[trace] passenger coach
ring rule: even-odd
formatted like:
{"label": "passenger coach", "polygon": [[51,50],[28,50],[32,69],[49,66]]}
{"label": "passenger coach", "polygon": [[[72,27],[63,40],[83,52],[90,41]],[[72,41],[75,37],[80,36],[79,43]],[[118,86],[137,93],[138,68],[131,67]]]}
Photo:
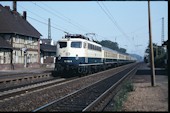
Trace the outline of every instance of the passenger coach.
{"label": "passenger coach", "polygon": [[74,35],[68,34],[60,40],[58,40],[57,45],[56,58],[55,67],[55,71],[58,72],[72,72],[84,74],[96,72],[99,70],[105,70],[106,68],[113,67],[125,64],[133,62],[130,60],[132,59],[130,55],[120,53],[111,49],[104,47],[103,47],[99,44],[93,41],[89,40],[89,38],[82,35]]}

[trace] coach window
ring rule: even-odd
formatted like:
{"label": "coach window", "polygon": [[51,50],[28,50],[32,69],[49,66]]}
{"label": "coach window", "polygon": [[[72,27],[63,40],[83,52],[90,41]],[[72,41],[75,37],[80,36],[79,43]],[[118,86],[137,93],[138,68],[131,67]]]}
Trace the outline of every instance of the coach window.
{"label": "coach window", "polygon": [[92,47],[91,43],[90,45],[89,43],[88,48],[91,49]]}
{"label": "coach window", "polygon": [[99,47],[99,51],[101,51],[101,47]]}
{"label": "coach window", "polygon": [[91,49],[91,44],[88,43],[88,49]]}
{"label": "coach window", "polygon": [[81,48],[82,46],[82,42],[71,42],[71,47],[76,48]]}
{"label": "coach window", "polygon": [[60,48],[64,48],[67,47],[67,42],[58,42]]}
{"label": "coach window", "polygon": [[94,45],[91,44],[91,48],[93,51]]}

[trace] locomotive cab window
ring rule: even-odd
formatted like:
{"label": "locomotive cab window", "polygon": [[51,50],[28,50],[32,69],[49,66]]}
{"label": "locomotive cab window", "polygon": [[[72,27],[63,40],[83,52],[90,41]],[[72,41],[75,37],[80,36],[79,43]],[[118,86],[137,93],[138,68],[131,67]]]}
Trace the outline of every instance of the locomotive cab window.
{"label": "locomotive cab window", "polygon": [[67,42],[58,42],[60,48],[64,48],[67,47]]}
{"label": "locomotive cab window", "polygon": [[84,41],[84,48],[86,48],[86,43]]}
{"label": "locomotive cab window", "polygon": [[71,47],[74,48],[81,48],[82,46],[82,42],[71,42]]}

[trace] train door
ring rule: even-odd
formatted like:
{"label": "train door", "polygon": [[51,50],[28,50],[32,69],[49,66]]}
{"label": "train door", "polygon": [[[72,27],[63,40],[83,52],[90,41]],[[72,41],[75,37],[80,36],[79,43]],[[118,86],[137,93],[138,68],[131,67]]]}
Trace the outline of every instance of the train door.
{"label": "train door", "polygon": [[88,49],[87,45],[88,46],[87,42],[84,42],[85,55],[85,63],[88,63],[88,50],[86,49]]}

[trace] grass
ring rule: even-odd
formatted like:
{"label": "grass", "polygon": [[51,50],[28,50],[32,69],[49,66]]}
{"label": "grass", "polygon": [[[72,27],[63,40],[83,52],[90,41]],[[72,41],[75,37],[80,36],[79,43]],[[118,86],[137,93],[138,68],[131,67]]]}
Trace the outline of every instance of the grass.
{"label": "grass", "polygon": [[125,83],[124,84],[121,89],[116,95],[114,98],[114,102],[113,111],[121,111],[122,107],[124,101],[126,101],[128,96],[128,92],[134,91],[134,86],[132,82],[130,81],[129,81]]}

